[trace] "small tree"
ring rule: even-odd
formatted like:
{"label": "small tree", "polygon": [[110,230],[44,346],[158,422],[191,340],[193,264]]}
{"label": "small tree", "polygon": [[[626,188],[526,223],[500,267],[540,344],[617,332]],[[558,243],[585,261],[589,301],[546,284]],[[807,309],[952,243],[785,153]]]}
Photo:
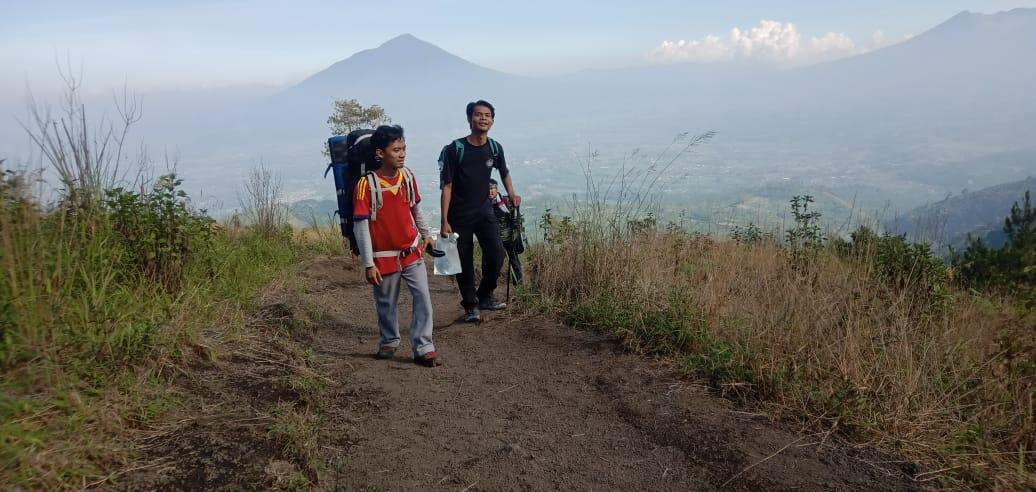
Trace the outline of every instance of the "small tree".
{"label": "small tree", "polygon": [[786,240],[791,251],[797,260],[807,260],[812,259],[824,244],[826,238],[822,232],[819,221],[822,214],[818,211],[809,209],[809,204],[815,202],[812,195],[796,195],[790,201],[795,224],[793,228],[785,232]]}
{"label": "small tree", "polygon": [[963,252],[951,251],[952,262],[962,282],[973,287],[1019,292],[1031,302],[1036,300],[1036,210],[1032,208],[1030,192],[1026,191],[1022,203],[1015,202],[1011,209],[1010,215],[1005,219],[1003,230],[1007,237],[1005,245],[1000,250],[987,247],[980,238],[969,238],[968,245]]}
{"label": "small tree", "polygon": [[332,135],[344,135],[354,130],[362,128],[370,128],[391,123],[391,119],[382,107],[375,104],[366,107],[362,105],[356,99],[334,100],[334,110],[327,120]]}

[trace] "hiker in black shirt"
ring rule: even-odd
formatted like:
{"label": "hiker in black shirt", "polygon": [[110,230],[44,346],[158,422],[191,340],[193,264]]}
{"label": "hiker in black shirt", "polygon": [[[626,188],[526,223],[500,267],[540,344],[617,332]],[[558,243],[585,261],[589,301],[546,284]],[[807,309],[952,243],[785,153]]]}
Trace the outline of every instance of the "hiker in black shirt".
{"label": "hiker in black shirt", "polygon": [[[467,137],[458,139],[445,146],[440,154],[439,163],[440,168],[442,221],[441,234],[445,237],[455,232],[459,235],[458,248],[463,271],[457,277],[465,313],[463,321],[476,322],[480,320],[480,309],[498,310],[506,308],[506,304],[493,298],[504,257],[504,251],[499,234],[498,223],[487,199],[492,171],[496,169],[508,194],[510,204],[520,205],[521,197],[515,194],[502,147],[487,136],[495,117],[495,108],[483,99],[467,104],[466,112],[471,132]],[[473,244],[474,238],[478,239],[483,254],[483,269],[481,281],[477,291],[474,286]]]}

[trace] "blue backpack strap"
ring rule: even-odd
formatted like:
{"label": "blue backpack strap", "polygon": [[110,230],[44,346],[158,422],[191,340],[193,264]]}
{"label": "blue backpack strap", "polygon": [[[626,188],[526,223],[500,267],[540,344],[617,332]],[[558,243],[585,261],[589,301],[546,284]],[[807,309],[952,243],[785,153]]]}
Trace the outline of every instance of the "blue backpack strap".
{"label": "blue backpack strap", "polygon": [[488,139],[488,140],[491,152],[494,157],[497,157],[499,154],[499,145],[496,141],[491,138]]}

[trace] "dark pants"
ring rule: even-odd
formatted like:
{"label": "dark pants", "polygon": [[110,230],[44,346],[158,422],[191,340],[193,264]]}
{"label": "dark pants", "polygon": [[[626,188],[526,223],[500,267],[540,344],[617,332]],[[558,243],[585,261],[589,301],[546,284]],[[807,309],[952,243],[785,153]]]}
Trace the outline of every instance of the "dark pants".
{"label": "dark pants", "polygon": [[521,284],[523,280],[523,275],[522,266],[519,255],[516,251],[518,245],[518,241],[503,241],[502,244],[508,258],[512,278],[516,284]]}
{"label": "dark pants", "polygon": [[[498,224],[495,218],[492,214],[487,213],[485,217],[477,219],[469,224],[453,225],[453,231],[459,235],[457,246],[463,272],[455,276],[461,293],[462,299],[461,305],[466,309],[476,307],[480,301],[490,299],[497,285],[505,253],[500,239]],[[474,244],[474,238],[477,238],[483,255],[483,269],[481,281],[476,292],[474,284],[474,266],[473,262]]]}

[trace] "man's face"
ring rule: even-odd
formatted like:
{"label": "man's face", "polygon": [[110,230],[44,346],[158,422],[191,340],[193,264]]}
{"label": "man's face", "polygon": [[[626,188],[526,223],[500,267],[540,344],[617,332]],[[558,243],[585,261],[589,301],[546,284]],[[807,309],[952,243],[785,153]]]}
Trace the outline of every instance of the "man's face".
{"label": "man's face", "polygon": [[406,146],[405,139],[400,138],[391,142],[385,149],[377,149],[376,153],[383,165],[390,169],[398,169],[404,166],[406,155]]}
{"label": "man's face", "polygon": [[495,186],[490,186],[489,191],[489,196],[491,199],[495,199],[497,197],[498,193],[498,188]]}
{"label": "man's face", "polygon": [[471,130],[484,133],[489,131],[493,124],[494,120],[491,110],[487,107],[479,105],[474,107],[469,123]]}

